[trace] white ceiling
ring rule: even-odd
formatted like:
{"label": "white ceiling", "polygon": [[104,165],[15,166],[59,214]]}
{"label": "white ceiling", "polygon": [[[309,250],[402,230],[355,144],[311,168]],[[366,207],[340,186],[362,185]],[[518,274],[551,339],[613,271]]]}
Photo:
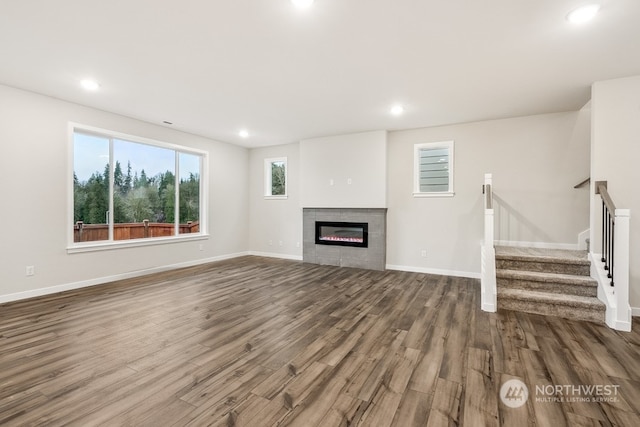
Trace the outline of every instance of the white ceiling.
{"label": "white ceiling", "polygon": [[[173,128],[248,147],[288,143],[314,137],[381,129],[403,129],[578,109],[589,100],[591,82],[640,74],[640,0],[598,0],[603,6],[595,21],[578,27],[565,21],[566,13],[589,0],[318,0],[310,10],[300,11],[284,0],[0,0],[0,83],[155,123],[174,122]],[[101,90],[91,93],[80,88],[79,80],[91,76],[100,82]],[[387,113],[394,102],[405,105],[406,113],[398,118]],[[248,139],[239,138],[238,131],[245,128],[252,134]]]}

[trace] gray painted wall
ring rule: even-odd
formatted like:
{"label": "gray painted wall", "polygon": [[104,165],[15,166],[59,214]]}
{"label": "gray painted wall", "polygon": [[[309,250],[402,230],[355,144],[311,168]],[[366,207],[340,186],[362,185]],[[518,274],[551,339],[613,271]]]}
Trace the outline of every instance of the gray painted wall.
{"label": "gray painted wall", "polygon": [[[21,177],[22,186],[6,185],[3,200],[20,208],[0,210],[0,220],[5,226],[0,264],[0,296],[4,295],[111,276],[250,251],[300,259],[302,252],[302,206],[317,199],[302,197],[301,143],[249,150],[27,92],[0,86],[0,113],[4,119],[0,131],[3,153],[0,159],[0,172],[3,182],[10,183]],[[575,244],[579,233],[588,227],[588,189],[574,190],[572,186],[589,175],[589,121],[581,111],[393,132],[369,132],[359,135],[372,134],[375,147],[387,146],[382,154],[378,148],[365,174],[353,175],[354,185],[360,185],[359,175],[369,178],[367,197],[347,199],[350,206],[388,207],[388,236],[387,263],[393,266],[421,271],[474,275],[479,272],[479,243],[482,237],[482,210],[480,189],[485,171],[494,173],[495,195],[510,225],[497,237],[508,240]],[[209,215],[210,237],[199,252],[199,241],[99,252],[67,255],[67,158],[69,121],[206,150],[210,158]],[[443,199],[417,199],[412,196],[413,143],[455,139],[455,197]],[[263,158],[288,156],[289,197],[285,200],[265,200],[263,196]],[[25,277],[25,265],[36,265],[36,276]],[[362,142],[357,135],[350,149],[358,153]],[[343,142],[353,140],[353,134],[328,139]],[[331,171],[332,176],[347,178],[342,169]],[[321,167],[318,182],[325,182],[328,176]],[[46,212],[47,222],[41,222],[42,212]],[[322,151],[322,145],[314,145],[314,149]]]}
{"label": "gray painted wall", "polygon": [[[250,189],[250,243],[249,247],[252,252],[302,259],[302,209],[300,205],[300,152],[299,143],[259,148],[250,150],[249,169],[250,177],[249,181]],[[264,158],[287,157],[287,165],[288,195],[287,199],[264,199]]]}
{"label": "gray painted wall", "polygon": [[[578,234],[588,228],[588,189],[574,190],[573,186],[589,176],[589,130],[588,114],[568,112],[394,132],[389,133],[388,154],[388,241],[387,264],[442,271],[452,274],[478,273],[480,268],[480,243],[483,237],[483,210],[481,189],[485,172],[493,174],[496,220],[500,222],[500,227],[496,227],[496,240],[559,244],[577,244]],[[413,198],[412,193],[413,170],[411,166],[414,143],[455,140],[455,196],[448,198]],[[421,256],[423,249],[427,254],[426,258]]]}
{"label": "gray painted wall", "polygon": [[[588,228],[589,199],[587,187],[576,191],[573,186],[589,176],[589,112],[570,112],[411,130],[388,132],[385,169],[388,213],[387,263],[398,268],[474,276],[480,272],[479,248],[483,227],[481,188],[484,173],[493,172],[498,215],[506,225],[500,228],[497,238],[504,240],[573,245],[577,244],[578,234]],[[301,240],[303,192],[296,184],[301,175],[302,162],[296,160],[298,144],[251,149],[251,250],[300,257],[303,251],[295,245]],[[414,198],[412,194],[413,164],[413,144],[455,139],[455,196],[448,198]],[[264,157],[289,156],[290,200],[262,200]],[[287,249],[268,244],[269,239],[275,243],[276,236],[286,236],[283,244]],[[351,202],[355,205],[364,203],[356,198]],[[425,249],[427,257],[420,256]]]}
{"label": "gray painted wall", "polygon": [[[0,181],[4,183],[0,221],[3,225],[0,264],[0,296],[69,284],[183,263],[191,263],[219,256],[246,251],[249,239],[248,166],[248,150],[117,115],[104,112],[21,90],[0,86],[0,139],[2,146],[0,161]],[[70,184],[67,156],[69,144],[68,121],[209,151],[210,166],[209,199],[209,240],[178,243],[87,253],[67,254],[68,212],[67,196]],[[35,265],[35,276],[25,277],[26,265]]]}
{"label": "gray painted wall", "polygon": [[305,140],[300,143],[300,198],[302,207],[353,208],[386,208],[386,187],[387,183],[386,168],[387,162],[386,157],[387,131],[374,131]]}

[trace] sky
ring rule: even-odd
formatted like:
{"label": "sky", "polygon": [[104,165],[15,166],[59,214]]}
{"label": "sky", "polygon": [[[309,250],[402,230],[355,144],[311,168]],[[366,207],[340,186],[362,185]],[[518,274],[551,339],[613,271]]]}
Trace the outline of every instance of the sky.
{"label": "sky", "polygon": [[[131,164],[132,176],[137,171],[139,176],[143,168],[148,178],[161,173],[168,171],[175,172],[175,151],[149,145],[114,139],[114,159],[120,162],[123,174],[127,173],[127,162]],[[80,182],[87,181],[93,173],[98,172],[102,174],[109,159],[109,139],[105,137],[74,133],[74,171]],[[180,152],[180,178],[188,178],[190,173],[199,174],[199,156]]]}

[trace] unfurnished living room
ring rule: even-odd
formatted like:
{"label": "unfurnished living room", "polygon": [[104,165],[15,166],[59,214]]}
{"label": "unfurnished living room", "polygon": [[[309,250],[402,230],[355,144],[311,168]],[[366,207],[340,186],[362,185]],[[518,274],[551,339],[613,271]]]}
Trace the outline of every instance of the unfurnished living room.
{"label": "unfurnished living room", "polygon": [[0,0],[0,177],[5,184],[0,220],[4,227],[0,263],[0,426],[323,426],[639,426],[640,422],[640,57],[640,4],[637,0],[437,1],[393,0],[188,0],[182,1]]}

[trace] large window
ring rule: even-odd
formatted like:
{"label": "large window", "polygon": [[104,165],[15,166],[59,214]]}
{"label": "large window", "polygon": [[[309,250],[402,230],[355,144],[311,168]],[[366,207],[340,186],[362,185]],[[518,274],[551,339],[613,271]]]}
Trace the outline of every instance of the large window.
{"label": "large window", "polygon": [[73,246],[90,246],[90,242],[103,243],[176,237],[186,235],[202,235],[203,192],[202,182],[205,154],[187,148],[86,127],[73,126]]}
{"label": "large window", "polygon": [[414,149],[414,197],[435,197],[454,196],[453,181],[454,174],[453,167],[454,141],[445,141],[442,142],[415,144]]}
{"label": "large window", "polygon": [[278,158],[271,158],[265,159],[265,198],[274,199],[283,199],[287,198],[287,157],[280,157]]}

